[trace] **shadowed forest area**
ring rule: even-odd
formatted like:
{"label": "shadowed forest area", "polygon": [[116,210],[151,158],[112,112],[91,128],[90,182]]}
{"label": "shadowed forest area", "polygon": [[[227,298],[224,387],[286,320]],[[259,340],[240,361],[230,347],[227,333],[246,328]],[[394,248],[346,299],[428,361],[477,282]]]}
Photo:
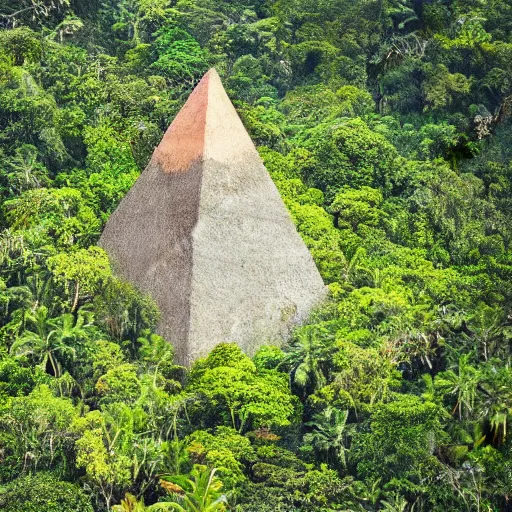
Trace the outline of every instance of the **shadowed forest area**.
{"label": "shadowed forest area", "polygon": [[[0,0],[0,509],[9,512],[137,512],[162,510],[263,512],[352,511],[422,512],[512,510],[512,317],[512,4],[505,0]],[[151,300],[113,275],[106,253],[96,245],[106,221],[148,162],[152,152],[200,77],[215,66],[331,293],[326,301],[281,349],[267,344],[251,358],[228,340],[187,370],[174,362],[172,345],[154,332],[160,314]]]}

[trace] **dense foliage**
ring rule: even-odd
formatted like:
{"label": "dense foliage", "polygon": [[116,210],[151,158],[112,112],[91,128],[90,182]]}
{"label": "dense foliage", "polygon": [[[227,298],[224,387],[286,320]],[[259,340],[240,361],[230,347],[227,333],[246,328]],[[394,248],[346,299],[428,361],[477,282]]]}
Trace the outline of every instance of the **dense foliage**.
{"label": "dense foliage", "polygon": [[[512,246],[512,4],[505,0],[0,0],[0,509],[26,512],[183,510],[294,511],[480,511],[509,509],[512,496],[512,375],[511,365]],[[106,254],[95,245],[105,221],[145,166],[152,150],[196,83],[209,66],[216,66],[330,291],[329,299],[282,349],[266,345],[251,359],[230,343],[222,344],[188,370],[174,364],[172,345],[154,333],[159,314],[153,302],[113,276]]]}

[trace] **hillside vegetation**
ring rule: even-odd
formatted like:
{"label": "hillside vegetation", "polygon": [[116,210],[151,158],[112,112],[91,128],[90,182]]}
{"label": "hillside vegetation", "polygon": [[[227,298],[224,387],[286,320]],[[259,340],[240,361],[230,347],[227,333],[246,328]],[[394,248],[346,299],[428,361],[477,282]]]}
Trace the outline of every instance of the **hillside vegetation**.
{"label": "hillside vegetation", "polygon": [[[86,512],[163,510],[264,512],[349,511],[512,511],[512,375],[511,365],[512,316],[512,4],[503,0],[0,0],[0,509],[10,512]],[[204,72],[216,67],[331,292],[328,300],[283,348],[265,346],[251,359],[230,343],[221,344],[189,370],[174,364],[172,345],[154,333],[159,313],[152,301],[113,276],[107,256],[96,244],[107,218],[137,178],[163,134]]]}

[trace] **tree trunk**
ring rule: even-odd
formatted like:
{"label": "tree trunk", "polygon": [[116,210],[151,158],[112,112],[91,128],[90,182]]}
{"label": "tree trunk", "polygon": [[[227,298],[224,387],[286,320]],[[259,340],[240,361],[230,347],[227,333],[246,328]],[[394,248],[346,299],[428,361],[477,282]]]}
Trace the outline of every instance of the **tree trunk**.
{"label": "tree trunk", "polygon": [[75,293],[74,300],[72,306],[71,312],[73,313],[76,309],[78,304],[79,299],[79,295],[80,285],[78,281],[76,283],[75,289]]}

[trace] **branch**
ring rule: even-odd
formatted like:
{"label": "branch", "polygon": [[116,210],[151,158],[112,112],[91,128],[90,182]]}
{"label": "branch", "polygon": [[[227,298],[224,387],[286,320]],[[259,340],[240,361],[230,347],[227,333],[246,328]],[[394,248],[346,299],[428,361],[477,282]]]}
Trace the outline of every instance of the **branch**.
{"label": "branch", "polygon": [[17,11],[9,15],[5,14],[0,14],[1,17],[6,19],[10,19],[15,17],[18,15],[31,10],[35,10],[36,8],[36,6],[31,6]]}

